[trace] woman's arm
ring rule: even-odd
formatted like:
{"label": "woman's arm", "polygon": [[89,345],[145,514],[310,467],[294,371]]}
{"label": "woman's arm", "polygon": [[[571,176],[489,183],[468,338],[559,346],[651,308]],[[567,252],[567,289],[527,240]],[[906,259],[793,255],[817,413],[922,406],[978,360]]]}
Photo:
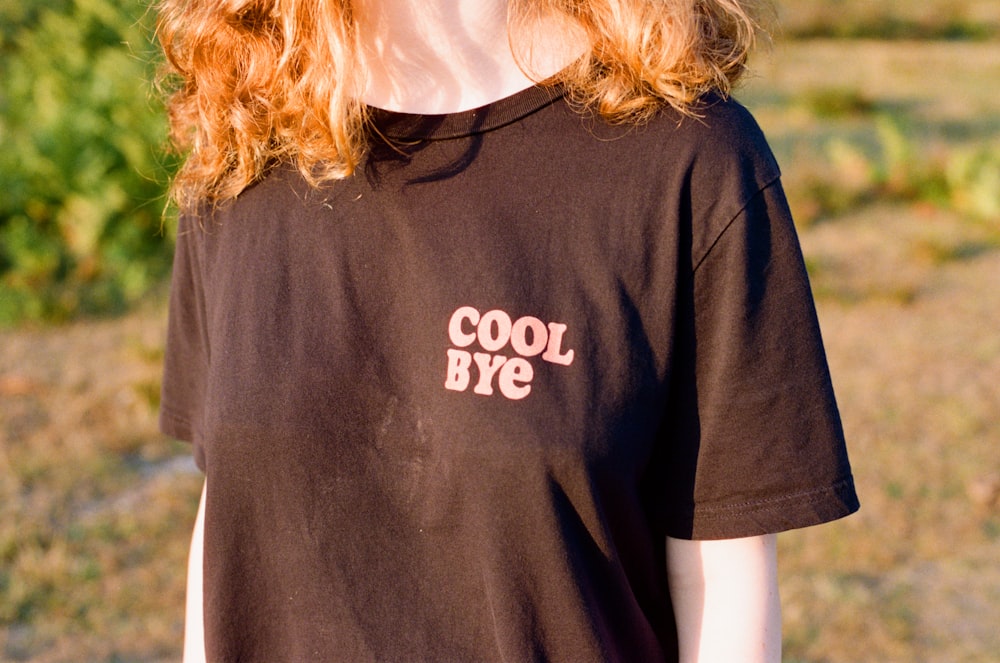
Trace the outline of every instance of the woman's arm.
{"label": "woman's arm", "polygon": [[781,663],[781,614],[777,578],[776,534],[738,539],[707,541],[690,541],[667,538],[667,563],[670,589],[677,625],[681,663]]}
{"label": "woman's arm", "polygon": [[204,485],[192,537],[188,566],[183,663],[206,663],[204,639],[203,612],[203,564],[204,518],[206,494]]}

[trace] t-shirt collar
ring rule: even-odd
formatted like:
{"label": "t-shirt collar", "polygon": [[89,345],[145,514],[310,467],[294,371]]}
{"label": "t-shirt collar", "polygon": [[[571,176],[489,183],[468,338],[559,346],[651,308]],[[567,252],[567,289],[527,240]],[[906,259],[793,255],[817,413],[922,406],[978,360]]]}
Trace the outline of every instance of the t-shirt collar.
{"label": "t-shirt collar", "polygon": [[561,86],[536,85],[476,109],[445,114],[416,114],[396,112],[373,107],[368,108],[375,131],[384,137],[399,140],[449,140],[488,132],[514,122],[547,106],[565,95]]}

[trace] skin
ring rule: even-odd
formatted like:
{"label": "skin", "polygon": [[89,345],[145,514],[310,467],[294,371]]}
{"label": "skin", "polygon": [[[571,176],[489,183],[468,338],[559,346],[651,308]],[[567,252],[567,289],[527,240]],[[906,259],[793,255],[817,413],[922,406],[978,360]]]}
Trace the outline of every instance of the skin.
{"label": "skin", "polygon": [[[505,0],[357,0],[355,7],[358,17],[365,85],[361,98],[370,105],[400,112],[431,114],[455,112],[483,106],[526,88],[566,66],[583,50],[574,33],[545,20],[530,34],[522,34],[521,45],[528,44],[520,58],[514,54],[508,36]],[[689,541],[667,538],[667,560],[670,594],[675,610],[682,663],[779,663],[781,656],[781,614],[778,593],[775,535],[714,541]],[[204,490],[193,535],[189,564],[184,663],[200,663],[205,660],[202,609],[202,569],[205,496]]]}
{"label": "skin", "polygon": [[778,663],[781,659],[781,612],[777,576],[776,535],[712,541],[690,541],[667,538],[667,562],[670,591],[678,630],[681,663]]}
{"label": "skin", "polygon": [[187,573],[187,587],[183,663],[204,663],[206,658],[205,654],[203,610],[203,559],[206,488],[204,484],[196,519],[190,549]]}
{"label": "skin", "polygon": [[541,19],[530,34],[520,33],[518,56],[514,52],[509,38],[505,0],[359,0],[354,4],[359,30],[362,66],[367,84],[360,96],[369,105],[394,111],[427,114],[449,113],[476,108],[513,94],[561,70],[584,51],[582,37],[555,20]]}

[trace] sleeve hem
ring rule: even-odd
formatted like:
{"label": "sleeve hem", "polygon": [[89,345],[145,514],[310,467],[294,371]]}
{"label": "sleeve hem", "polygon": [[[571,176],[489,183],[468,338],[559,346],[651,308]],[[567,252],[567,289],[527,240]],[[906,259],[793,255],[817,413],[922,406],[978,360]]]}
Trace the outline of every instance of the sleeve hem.
{"label": "sleeve hem", "polygon": [[159,428],[162,433],[171,437],[184,441],[193,443],[195,438],[193,427],[188,419],[170,410],[168,406],[161,406],[159,417]]}
{"label": "sleeve hem", "polygon": [[202,472],[206,472],[206,462],[204,450],[200,442],[198,433],[187,418],[173,411],[167,405],[161,405],[158,424],[161,432],[166,435],[192,444],[195,463]]}
{"label": "sleeve hem", "polygon": [[678,517],[669,528],[668,535],[678,538],[698,540],[737,538],[770,534],[822,524],[848,516],[860,508],[852,477],[848,476],[827,487],[789,494],[759,501],[695,508],[692,514]]}

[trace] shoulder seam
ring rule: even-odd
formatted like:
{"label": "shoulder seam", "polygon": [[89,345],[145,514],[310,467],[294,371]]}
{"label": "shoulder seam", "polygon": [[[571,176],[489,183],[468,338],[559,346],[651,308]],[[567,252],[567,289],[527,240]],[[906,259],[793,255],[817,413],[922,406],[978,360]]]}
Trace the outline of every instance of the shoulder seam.
{"label": "shoulder seam", "polygon": [[752,202],[761,196],[765,191],[773,186],[779,181],[781,177],[780,172],[759,187],[757,191],[745,201],[742,205],[722,227],[716,236],[705,251],[703,255],[696,259],[692,259],[692,273],[697,272],[699,268],[712,252],[719,243],[722,238]]}

